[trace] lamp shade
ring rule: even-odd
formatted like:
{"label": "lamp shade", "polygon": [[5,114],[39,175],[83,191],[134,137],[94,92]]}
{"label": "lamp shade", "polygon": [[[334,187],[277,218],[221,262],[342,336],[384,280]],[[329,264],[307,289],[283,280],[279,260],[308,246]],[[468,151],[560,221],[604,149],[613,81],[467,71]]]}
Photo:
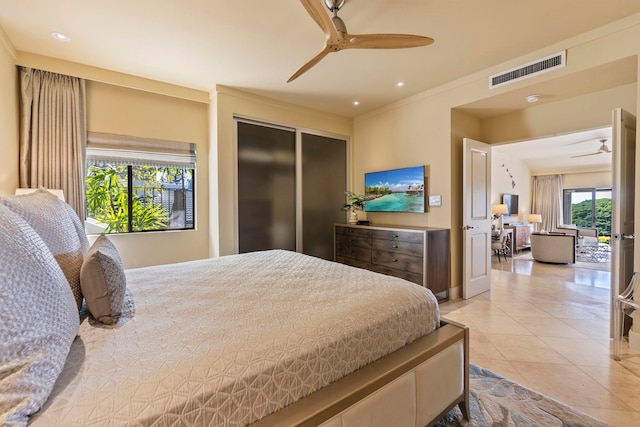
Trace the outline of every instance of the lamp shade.
{"label": "lamp shade", "polygon": [[529,214],[528,217],[528,222],[531,223],[541,223],[542,221],[542,219],[541,214]]}
{"label": "lamp shade", "polygon": [[[44,189],[58,197],[60,200],[65,201],[65,198],[64,193],[62,189]],[[15,195],[19,195],[31,193],[36,191],[38,189],[32,188],[17,188],[15,191]]]}
{"label": "lamp shade", "polygon": [[506,204],[494,204],[496,205],[492,205],[492,214],[501,215],[508,213],[508,208]]}

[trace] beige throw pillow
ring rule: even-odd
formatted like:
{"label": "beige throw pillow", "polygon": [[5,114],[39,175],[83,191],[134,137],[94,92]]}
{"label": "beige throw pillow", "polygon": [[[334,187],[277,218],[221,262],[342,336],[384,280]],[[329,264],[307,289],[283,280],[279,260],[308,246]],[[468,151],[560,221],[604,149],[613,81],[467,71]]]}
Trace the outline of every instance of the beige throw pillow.
{"label": "beige throw pillow", "polygon": [[60,266],[71,288],[79,311],[82,305],[82,296],[80,284],[80,269],[85,255],[89,247],[89,243],[82,223],[71,207],[51,193],[42,188],[32,193],[0,198],[0,202],[19,215],[36,231],[47,246]]}
{"label": "beige throw pillow", "polygon": [[28,416],[39,410],[46,401],[64,365],[72,343],[79,330],[79,317],[74,298],[60,267],[39,235],[17,214],[0,204],[0,425],[27,425]]}
{"label": "beige throw pillow", "polygon": [[89,312],[99,322],[110,325],[117,322],[122,313],[126,287],[126,278],[122,261],[116,248],[106,235],[101,234],[91,247],[86,256],[82,265],[80,277],[82,292],[85,298]]}

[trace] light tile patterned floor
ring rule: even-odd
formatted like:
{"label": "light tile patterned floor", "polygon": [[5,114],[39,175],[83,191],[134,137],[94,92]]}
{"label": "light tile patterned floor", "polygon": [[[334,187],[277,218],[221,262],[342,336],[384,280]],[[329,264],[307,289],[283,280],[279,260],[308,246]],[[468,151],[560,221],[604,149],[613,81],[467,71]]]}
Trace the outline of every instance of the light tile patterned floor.
{"label": "light tile patterned floor", "polygon": [[552,265],[516,259],[494,265],[491,291],[468,300],[451,301],[441,305],[442,317],[469,325],[471,332],[471,361],[476,364],[577,408],[615,426],[640,426],[640,353],[629,350],[624,344],[623,360],[619,362],[613,360],[610,353],[609,324],[610,309],[609,272],[566,265]]}

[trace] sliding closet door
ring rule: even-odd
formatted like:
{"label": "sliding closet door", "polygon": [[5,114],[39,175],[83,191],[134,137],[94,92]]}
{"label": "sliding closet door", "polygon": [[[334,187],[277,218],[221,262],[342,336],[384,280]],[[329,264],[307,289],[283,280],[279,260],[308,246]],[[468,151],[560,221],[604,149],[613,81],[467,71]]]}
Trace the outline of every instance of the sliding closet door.
{"label": "sliding closet door", "polygon": [[295,150],[296,136],[294,130],[259,125],[237,121],[237,133],[238,185],[237,189],[238,205],[238,244],[239,253],[271,249],[279,249],[296,250],[296,159]]}
{"label": "sliding closet door", "polygon": [[333,261],[334,249],[334,234],[333,227],[335,223],[345,223],[345,213],[340,209],[345,202],[347,159],[347,142],[343,140],[302,133],[301,142],[302,210],[302,252],[311,255]]}

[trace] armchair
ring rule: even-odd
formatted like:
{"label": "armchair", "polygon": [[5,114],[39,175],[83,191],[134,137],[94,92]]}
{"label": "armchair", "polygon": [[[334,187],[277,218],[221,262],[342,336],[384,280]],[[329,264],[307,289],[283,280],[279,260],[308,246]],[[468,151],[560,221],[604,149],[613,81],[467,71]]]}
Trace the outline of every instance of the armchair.
{"label": "armchair", "polygon": [[531,243],[531,252],[533,259],[540,262],[553,263],[575,263],[576,259],[576,237],[572,234],[544,234],[534,233],[530,235]]}
{"label": "armchair", "polygon": [[553,231],[566,234],[571,234],[575,236],[577,243],[577,239],[584,239],[593,240],[597,241],[598,233],[598,229],[589,227],[578,227],[574,225],[560,225]]}

